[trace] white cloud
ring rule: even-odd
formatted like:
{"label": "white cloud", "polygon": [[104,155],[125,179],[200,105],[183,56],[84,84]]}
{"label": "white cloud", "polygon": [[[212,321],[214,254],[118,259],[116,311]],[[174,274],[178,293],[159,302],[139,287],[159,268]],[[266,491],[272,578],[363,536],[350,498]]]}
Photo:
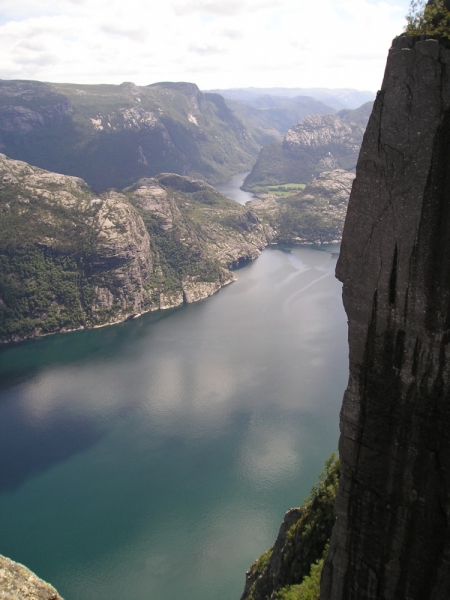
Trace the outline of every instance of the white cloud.
{"label": "white cloud", "polygon": [[50,81],[62,81],[118,83],[131,80],[141,85],[163,80],[192,80],[202,88],[247,86],[324,87],[351,87],[376,90],[381,82],[386,55],[392,38],[402,30],[409,0],[327,0],[317,3],[295,0],[175,0],[171,3],[140,0],[130,0],[126,3],[115,0],[63,0],[59,1],[0,0],[0,69],[0,78],[29,78]]}

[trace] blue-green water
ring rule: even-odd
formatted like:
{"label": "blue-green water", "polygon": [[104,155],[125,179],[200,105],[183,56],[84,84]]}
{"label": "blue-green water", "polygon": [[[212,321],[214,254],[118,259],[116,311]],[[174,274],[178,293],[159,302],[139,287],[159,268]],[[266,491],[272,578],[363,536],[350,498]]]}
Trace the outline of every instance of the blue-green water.
{"label": "blue-green water", "polygon": [[238,600],[243,589],[245,570],[273,542],[286,509],[303,501],[328,455],[337,447],[339,409],[347,376],[346,319],[342,308],[340,284],[334,279],[337,246],[320,249],[296,248],[288,252],[268,248],[255,262],[238,271],[239,280],[203,302],[104,329],[53,336],[0,349],[0,552],[24,564],[55,585],[66,600]]}

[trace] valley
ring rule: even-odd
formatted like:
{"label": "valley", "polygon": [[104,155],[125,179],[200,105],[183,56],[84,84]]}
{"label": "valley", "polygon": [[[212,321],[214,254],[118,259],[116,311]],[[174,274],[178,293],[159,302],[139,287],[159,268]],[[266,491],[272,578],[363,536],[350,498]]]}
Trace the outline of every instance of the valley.
{"label": "valley", "polygon": [[[12,446],[18,458],[9,461],[0,501],[12,527],[3,528],[4,553],[49,579],[63,596],[83,600],[90,585],[98,598],[126,597],[132,584],[134,598],[147,597],[150,586],[159,600],[181,594],[170,571],[184,571],[183,597],[227,597],[243,588],[242,572],[272,539],[285,504],[276,503],[280,483],[295,503],[307,492],[324,460],[335,447],[336,433],[333,429],[340,395],[333,387],[337,377],[345,385],[345,352],[335,350],[346,342],[338,289],[333,272],[354,173],[340,169],[325,171],[309,182],[278,181],[272,185],[258,185],[250,192],[241,189],[258,155],[261,122],[247,122],[214,94],[202,94],[194,84],[156,84],[149,90],[128,84],[120,86],[79,86],[0,81],[0,276],[1,390],[13,420],[4,415],[4,453]],[[70,485],[72,468],[83,477],[105,452],[119,463],[99,479],[107,491],[113,480],[135,494],[141,485],[120,473],[136,461],[151,474],[148,485],[169,484],[151,504],[167,529],[167,535],[145,516],[148,509],[114,487],[115,503],[96,492],[92,503],[80,500],[81,513],[64,515],[59,492],[50,507],[59,517],[61,559],[50,569],[51,546],[43,554],[35,551],[43,532],[21,512],[31,484],[31,498],[38,498],[49,485],[77,497]],[[254,503],[261,489],[274,499],[264,535],[242,553],[219,575],[217,563],[187,551],[212,524],[195,513],[199,505],[205,511],[228,511],[229,502]],[[164,415],[183,388],[190,399],[193,385],[209,419],[197,442],[179,430],[187,412],[173,413],[175,429],[156,434],[160,408]],[[173,356],[178,365],[168,378],[176,381],[187,351],[192,365],[207,364],[215,379],[209,383],[185,364],[187,379],[180,380],[170,401],[167,381],[157,383]],[[90,554],[94,571],[86,580],[83,548],[74,539],[75,528],[89,538],[82,516],[86,509],[96,515],[96,524],[111,531],[107,536],[94,526]],[[159,556],[144,570],[130,563],[113,539],[116,534],[148,557],[165,547],[167,567],[161,566]],[[312,378],[305,389],[306,412],[283,404],[306,374],[290,365],[300,351]],[[183,513],[187,523],[195,523],[194,533],[183,532],[179,552],[173,552],[166,504]],[[119,394],[105,412],[92,397],[93,416],[82,397],[101,396],[104,369]],[[140,439],[149,435],[164,452],[164,460],[155,462],[152,446],[145,446],[145,461],[139,460],[127,427]],[[38,403],[57,402],[42,423],[44,435],[26,430]],[[278,445],[294,445],[282,480],[269,462],[279,458]],[[310,455],[300,493],[292,477],[301,447]],[[177,484],[185,487],[189,504],[185,510],[171,500],[176,482],[164,475],[165,469],[177,474]],[[145,370],[156,384],[144,390],[130,387],[132,401],[118,381],[143,381]],[[12,541],[22,519],[30,526],[27,552]],[[256,445],[244,468],[231,451],[238,443],[245,455],[248,438]],[[31,379],[37,387],[47,372],[46,393],[37,399],[21,382]],[[316,434],[307,436],[303,425],[313,396],[318,401],[312,421]],[[206,446],[213,448],[211,457],[221,481],[203,472]],[[263,379],[259,371],[266,368],[271,339],[279,358]],[[117,436],[131,451],[118,457],[109,443]],[[279,128],[283,102],[276,100],[277,109],[264,115]],[[134,515],[125,534],[121,513],[124,501]],[[99,508],[106,503],[119,522],[114,527],[108,517],[100,518]],[[144,546],[132,531],[144,522],[149,534]],[[199,481],[205,497],[202,503],[190,488],[189,479]],[[89,383],[87,389],[66,381],[70,371]],[[167,450],[181,434],[188,464],[177,449]],[[287,344],[285,331],[296,332],[299,310],[306,311],[297,334]],[[235,425],[229,432],[220,415],[224,405]],[[215,542],[223,549],[236,540],[214,533]],[[329,112],[328,106],[295,100],[298,110],[310,106]],[[293,442],[292,423],[305,431],[305,439]],[[38,510],[43,525],[48,528],[52,518],[41,506]],[[150,405],[149,421],[141,431],[133,415],[135,410],[140,424]],[[211,304],[191,306],[224,288]],[[261,442],[269,463],[258,465]],[[234,366],[224,379],[220,373],[230,359]],[[274,442],[269,421],[280,420]],[[216,489],[222,489],[227,503],[217,504]],[[214,580],[201,574],[205,564],[215,573]],[[244,518],[242,511],[234,509],[237,529]],[[51,383],[61,375],[66,382],[60,388]],[[98,583],[106,573],[113,587]],[[281,361],[285,362],[283,381],[278,382]],[[146,345],[145,360],[127,360],[142,353]],[[208,322],[208,306],[219,307]],[[249,425],[241,429],[243,406]],[[290,103],[282,118],[293,119]],[[176,462],[187,472],[184,484]],[[161,135],[167,152],[154,141]],[[179,163],[174,148],[186,153]],[[124,418],[126,396],[131,418]],[[222,456],[230,466],[216,467]],[[7,562],[11,574],[21,567]],[[255,417],[262,424],[251,434]],[[238,480],[251,488],[251,499]],[[104,558],[113,548],[117,559]],[[58,332],[69,335],[39,339]],[[176,340],[165,342],[164,331]],[[329,364],[326,378],[320,365]],[[124,570],[135,573],[132,583]],[[148,502],[150,489],[141,492]],[[325,433],[329,442],[318,444]],[[91,491],[97,487],[88,476]],[[196,409],[192,422],[200,418]]]}

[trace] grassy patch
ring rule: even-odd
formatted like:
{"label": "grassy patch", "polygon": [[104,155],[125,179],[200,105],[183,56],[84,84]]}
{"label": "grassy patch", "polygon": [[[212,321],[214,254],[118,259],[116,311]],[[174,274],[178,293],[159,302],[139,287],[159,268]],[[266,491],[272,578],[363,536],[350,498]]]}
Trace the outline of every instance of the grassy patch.
{"label": "grassy patch", "polygon": [[324,559],[321,559],[313,564],[309,575],[305,576],[301,584],[289,586],[281,589],[275,596],[275,600],[319,600],[320,594],[320,582]]}
{"label": "grassy patch", "polygon": [[281,197],[287,197],[292,195],[302,190],[306,187],[306,184],[296,183],[290,183],[286,184],[282,184],[277,186],[267,186],[267,193],[275,195]]}

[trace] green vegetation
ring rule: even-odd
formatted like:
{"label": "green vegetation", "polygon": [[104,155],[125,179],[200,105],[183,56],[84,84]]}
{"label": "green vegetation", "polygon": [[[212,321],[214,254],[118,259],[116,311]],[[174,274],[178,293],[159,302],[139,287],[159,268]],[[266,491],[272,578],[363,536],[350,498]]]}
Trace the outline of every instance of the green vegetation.
{"label": "green vegetation", "polygon": [[33,334],[36,330],[42,333],[50,333],[66,329],[75,329],[85,325],[88,319],[85,308],[92,301],[92,289],[87,280],[81,264],[72,256],[62,255],[48,249],[39,248],[34,245],[12,249],[7,249],[0,253],[0,288],[1,292],[0,315],[0,338],[11,336],[25,337]]}
{"label": "green vegetation", "polygon": [[330,243],[333,239],[339,239],[342,233],[343,219],[338,216],[331,216],[325,219],[318,209],[315,199],[309,201],[302,198],[291,196],[285,204],[280,212],[277,221],[278,237],[279,243],[295,243],[296,240],[300,240],[311,243],[317,240],[327,239]]}
{"label": "green vegetation", "polygon": [[[319,482],[313,486],[310,495],[301,508],[305,509],[301,517],[291,528],[288,532],[288,548],[285,549],[284,562],[294,561],[299,567],[297,575],[300,582],[310,571],[311,565],[322,558],[330,539],[332,529],[335,521],[334,504],[339,480],[340,470],[339,458],[334,454],[325,462],[325,468],[319,476]],[[301,559],[297,552],[301,552]]]}
{"label": "green vegetation", "polygon": [[273,553],[273,549],[272,548],[268,550],[258,558],[252,566],[252,570],[256,575],[260,575],[263,572],[267,565]]}
{"label": "green vegetation", "polygon": [[334,505],[339,480],[340,470],[339,459],[333,454],[326,462],[317,484],[313,486],[309,497],[297,511],[298,517],[285,533],[281,533],[274,547],[259,558],[251,567],[244,596],[245,600],[267,600],[271,597],[280,600],[317,600],[321,571],[335,520]]}
{"label": "green vegetation", "polygon": [[274,195],[280,197],[287,197],[291,196],[306,187],[306,184],[300,183],[287,183],[274,186],[266,186],[258,185],[253,187],[251,190],[257,194],[269,194]]}
{"label": "green vegetation", "polygon": [[279,590],[275,596],[275,600],[319,600],[320,594],[320,582],[324,559],[321,559],[313,564],[309,575],[305,576],[301,584],[297,585],[288,586]]}
{"label": "green vegetation", "polygon": [[450,39],[450,3],[446,0],[431,0],[427,3],[423,0],[411,0],[409,13],[406,17],[407,23],[405,30],[405,35],[422,35],[427,34],[439,37]]}

